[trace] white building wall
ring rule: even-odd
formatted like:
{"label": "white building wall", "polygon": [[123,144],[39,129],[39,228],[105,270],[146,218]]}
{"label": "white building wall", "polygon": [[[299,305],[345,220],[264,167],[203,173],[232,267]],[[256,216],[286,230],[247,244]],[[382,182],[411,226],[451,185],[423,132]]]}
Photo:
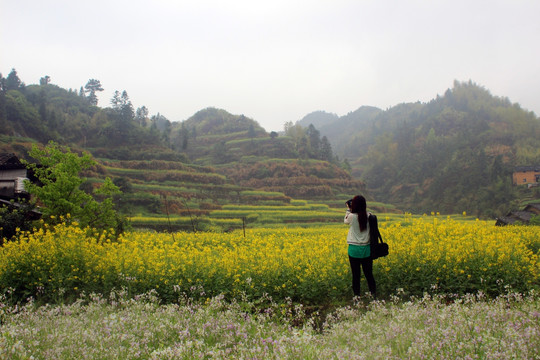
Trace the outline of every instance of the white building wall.
{"label": "white building wall", "polygon": [[14,180],[17,178],[22,177],[26,177],[27,175],[27,169],[14,169],[12,170],[0,170],[0,180]]}

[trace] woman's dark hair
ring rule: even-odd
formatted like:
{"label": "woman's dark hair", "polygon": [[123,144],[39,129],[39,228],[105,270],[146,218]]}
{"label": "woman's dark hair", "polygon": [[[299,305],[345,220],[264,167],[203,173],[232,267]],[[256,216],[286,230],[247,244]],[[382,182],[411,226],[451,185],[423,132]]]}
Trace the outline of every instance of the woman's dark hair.
{"label": "woman's dark hair", "polygon": [[362,231],[366,230],[368,218],[367,217],[367,207],[366,200],[363,196],[359,195],[356,195],[352,200],[351,212],[357,214],[360,228],[361,232]]}

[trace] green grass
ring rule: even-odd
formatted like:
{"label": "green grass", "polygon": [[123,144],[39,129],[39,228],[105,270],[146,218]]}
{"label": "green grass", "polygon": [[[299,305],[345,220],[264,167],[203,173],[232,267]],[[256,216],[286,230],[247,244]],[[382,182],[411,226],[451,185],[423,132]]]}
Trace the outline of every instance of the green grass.
{"label": "green grass", "polygon": [[133,189],[139,191],[162,191],[171,192],[192,193],[196,193],[197,189],[193,187],[186,187],[183,183],[175,185],[166,185],[158,183],[145,183],[143,184],[133,184]]}
{"label": "green grass", "polygon": [[258,144],[263,143],[270,142],[273,140],[267,137],[261,138],[263,137],[259,137],[260,138],[258,138],[236,139],[227,141],[225,144],[229,146],[251,144]]}
{"label": "green grass", "polygon": [[216,173],[211,173],[190,171],[174,170],[159,170],[131,169],[121,168],[105,167],[109,173],[118,176],[122,176],[131,178],[147,180],[170,181],[177,181],[196,182],[222,184],[226,182],[226,177]]}
{"label": "green grass", "polygon": [[250,205],[237,205],[230,204],[222,206],[223,210],[244,211],[253,211],[257,212],[270,211],[282,211],[287,212],[294,211],[292,212],[303,211],[330,211],[330,209],[327,205],[323,204],[312,204],[285,206],[286,205],[278,206]]}
{"label": "green grass", "polygon": [[172,216],[168,217],[160,216],[134,216],[129,218],[130,225],[134,228],[151,230],[163,232],[192,231],[227,231],[235,229],[240,229],[247,223],[241,218],[217,218],[181,216]]}
{"label": "green grass", "polygon": [[[243,219],[250,227],[269,226],[286,226],[318,227],[324,224],[343,224],[344,208],[332,208],[325,204],[300,200],[292,200],[290,204],[274,203],[266,204],[262,201],[258,201],[261,205],[245,205],[225,204],[218,210],[213,210],[206,216],[193,216],[197,223],[212,225],[212,229],[218,229],[222,226],[228,229],[239,225],[232,225],[228,223],[220,223],[219,219],[236,219],[236,224],[242,224]],[[374,211],[383,227],[399,222],[403,226],[409,226],[415,218],[434,216],[443,219],[452,219],[458,221],[476,221],[475,217],[463,215],[443,215],[431,214],[415,215],[407,213],[379,213]],[[170,216],[168,220],[166,215],[151,215],[143,221],[136,217],[131,217],[132,225],[136,227],[156,225],[155,228],[159,228],[168,221],[174,222],[181,224],[185,223],[185,217]],[[257,191],[245,191],[240,194],[244,196],[262,197],[264,195],[279,197],[283,193],[268,193]],[[191,203],[189,208],[194,209],[197,203]],[[146,188],[153,187],[153,185],[138,185]],[[168,189],[168,186],[156,186],[161,189]]]}
{"label": "green grass", "polygon": [[234,138],[239,136],[243,136],[247,134],[247,131],[241,131],[237,132],[232,132],[225,134],[217,134],[201,135],[197,135],[197,141],[199,141],[203,142],[206,140],[210,140],[214,141],[219,140],[223,140],[229,138]]}
{"label": "green grass", "polygon": [[244,190],[239,193],[243,196],[257,196],[280,197],[284,197],[285,195],[281,192],[274,192],[258,190]]}
{"label": "green grass", "polygon": [[375,213],[377,216],[379,224],[384,223],[388,225],[395,223],[399,223],[403,226],[407,226],[412,224],[412,220],[418,218],[428,217],[432,217],[442,219],[452,219],[456,221],[463,222],[473,222],[477,220],[477,217],[456,214],[448,215],[426,214],[418,215],[407,213],[402,214],[400,213]]}
{"label": "green grass", "polygon": [[24,137],[12,136],[1,134],[0,135],[0,143],[12,144],[15,143],[38,143],[35,139]]}

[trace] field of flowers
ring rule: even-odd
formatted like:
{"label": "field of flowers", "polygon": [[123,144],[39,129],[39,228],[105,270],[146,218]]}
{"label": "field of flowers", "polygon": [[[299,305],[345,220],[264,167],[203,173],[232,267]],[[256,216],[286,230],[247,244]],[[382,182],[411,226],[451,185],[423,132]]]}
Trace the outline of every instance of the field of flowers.
{"label": "field of flowers", "polygon": [[[203,299],[221,296],[230,300],[244,297],[251,300],[267,295],[275,299],[289,299],[307,304],[337,303],[351,298],[350,277],[345,240],[347,229],[346,225],[331,225],[314,228],[247,229],[225,233],[173,233],[129,232],[114,241],[105,233],[98,236],[72,225],[62,224],[54,228],[40,230],[32,234],[21,234],[19,241],[7,243],[0,251],[0,288],[9,290],[9,296],[14,300],[24,300],[30,296],[41,301],[56,302],[77,298],[83,293],[109,293],[114,289],[123,289],[131,296],[155,290],[163,302],[174,302],[182,292]],[[398,292],[406,296],[421,296],[426,292],[461,294],[482,291],[490,296],[496,296],[510,289],[523,293],[539,287],[539,265],[540,227],[522,226],[496,227],[484,221],[462,222],[438,216],[426,216],[386,223],[384,217],[380,218],[381,233],[390,246],[390,256],[375,261],[374,270],[380,297],[386,298]]]}
{"label": "field of flowers", "polygon": [[193,302],[186,298],[175,303],[161,305],[154,291],[131,299],[125,292],[114,292],[107,298],[94,294],[83,296],[73,303],[53,306],[36,306],[32,302],[21,305],[6,305],[6,298],[0,295],[0,359],[154,359],[314,359],[538,359],[540,355],[540,297],[533,290],[528,295],[509,292],[494,299],[486,299],[482,294],[451,297],[450,303],[447,296],[425,296],[410,301],[394,296],[387,302],[379,301],[369,304],[355,303],[337,308],[326,316],[309,316],[301,304],[267,302],[263,309],[255,302],[241,300],[229,302],[220,296],[199,302]]}

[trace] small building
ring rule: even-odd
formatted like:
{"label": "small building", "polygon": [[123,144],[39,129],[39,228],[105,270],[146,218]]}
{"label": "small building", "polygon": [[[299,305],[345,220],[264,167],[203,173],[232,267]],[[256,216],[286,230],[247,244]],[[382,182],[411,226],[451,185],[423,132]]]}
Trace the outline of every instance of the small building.
{"label": "small building", "polygon": [[519,211],[514,211],[507,214],[506,216],[502,216],[496,219],[496,223],[495,225],[499,226],[510,225],[518,223],[524,224],[528,224],[532,217],[540,215],[540,203],[531,203],[526,206],[523,210]]}
{"label": "small building", "polygon": [[24,187],[24,181],[30,178],[31,174],[24,164],[22,164],[16,155],[12,153],[0,153],[0,199],[9,200],[13,199],[28,198],[29,196]]}
{"label": "small building", "polygon": [[[16,155],[12,153],[0,153],[0,207],[6,207],[12,210],[19,209],[25,201],[30,199],[30,195],[25,189],[24,181],[28,179],[28,180],[36,182],[36,179],[33,173],[22,164]],[[36,220],[41,217],[41,213],[35,209],[28,212],[26,215],[30,220]]]}
{"label": "small building", "polygon": [[513,185],[527,185],[536,184],[540,183],[540,166],[519,166],[515,168],[513,174]]}

